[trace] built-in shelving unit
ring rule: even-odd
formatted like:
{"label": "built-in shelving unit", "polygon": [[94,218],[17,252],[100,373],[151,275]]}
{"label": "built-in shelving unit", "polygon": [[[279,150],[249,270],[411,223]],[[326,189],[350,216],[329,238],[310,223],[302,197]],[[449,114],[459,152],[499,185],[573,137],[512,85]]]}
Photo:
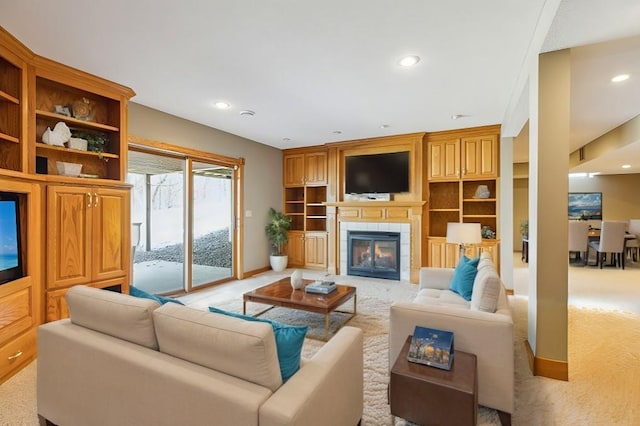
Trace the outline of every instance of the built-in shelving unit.
{"label": "built-in shelving unit", "polygon": [[[20,222],[25,226],[21,231],[28,246],[24,260],[26,276],[0,285],[0,303],[5,318],[0,318],[0,355],[5,361],[0,364],[0,383],[36,356],[36,327],[41,323],[67,317],[66,292],[72,285],[86,285],[99,288],[116,288],[128,293],[131,266],[130,255],[130,186],[125,182],[127,162],[127,101],[135,94],[131,89],[37,55],[0,27],[0,191],[10,191],[20,194],[21,215],[29,216]],[[54,129],[59,122],[65,123],[74,137],[88,140],[88,150],[70,149],[68,145],[51,145],[44,143],[43,136],[47,128]],[[82,164],[81,173],[71,176],[58,174],[57,162]]]}

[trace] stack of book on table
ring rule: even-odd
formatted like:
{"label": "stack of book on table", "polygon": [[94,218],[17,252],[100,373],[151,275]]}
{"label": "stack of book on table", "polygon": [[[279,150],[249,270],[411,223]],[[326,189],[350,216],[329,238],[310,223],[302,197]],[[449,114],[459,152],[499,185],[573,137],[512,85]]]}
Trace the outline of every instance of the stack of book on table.
{"label": "stack of book on table", "polygon": [[334,281],[322,281],[318,280],[308,284],[305,288],[305,292],[311,293],[328,294],[336,290],[336,285]]}

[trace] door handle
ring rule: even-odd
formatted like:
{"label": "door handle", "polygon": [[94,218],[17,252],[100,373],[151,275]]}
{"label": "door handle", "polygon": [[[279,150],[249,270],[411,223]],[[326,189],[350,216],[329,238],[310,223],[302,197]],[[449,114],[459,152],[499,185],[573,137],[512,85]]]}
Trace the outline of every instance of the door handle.
{"label": "door handle", "polygon": [[97,193],[94,193],[94,207],[97,207],[98,205],[99,198]]}
{"label": "door handle", "polygon": [[87,208],[91,208],[92,204],[92,194],[88,192],[87,194],[88,198]]}

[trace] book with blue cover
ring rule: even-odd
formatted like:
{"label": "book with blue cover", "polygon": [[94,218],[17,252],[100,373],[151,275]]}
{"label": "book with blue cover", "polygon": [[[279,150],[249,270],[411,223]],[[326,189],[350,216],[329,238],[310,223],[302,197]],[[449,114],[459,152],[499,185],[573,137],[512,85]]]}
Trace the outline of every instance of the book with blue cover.
{"label": "book with blue cover", "polygon": [[416,325],[412,338],[408,354],[408,360],[412,362],[423,364],[450,371],[454,356],[453,341],[453,333],[449,331],[440,330],[417,326]]}

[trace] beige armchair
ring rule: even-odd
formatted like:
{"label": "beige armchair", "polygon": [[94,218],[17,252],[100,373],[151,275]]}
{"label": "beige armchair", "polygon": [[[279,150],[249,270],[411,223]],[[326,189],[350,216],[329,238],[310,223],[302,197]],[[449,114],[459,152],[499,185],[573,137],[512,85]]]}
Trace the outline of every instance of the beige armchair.
{"label": "beige armchair", "polygon": [[588,240],[589,224],[585,221],[569,221],[569,237],[568,246],[569,256],[572,253],[577,253],[577,259],[579,259],[581,255],[584,255],[584,263],[586,266],[588,258],[587,254],[589,241]]}

